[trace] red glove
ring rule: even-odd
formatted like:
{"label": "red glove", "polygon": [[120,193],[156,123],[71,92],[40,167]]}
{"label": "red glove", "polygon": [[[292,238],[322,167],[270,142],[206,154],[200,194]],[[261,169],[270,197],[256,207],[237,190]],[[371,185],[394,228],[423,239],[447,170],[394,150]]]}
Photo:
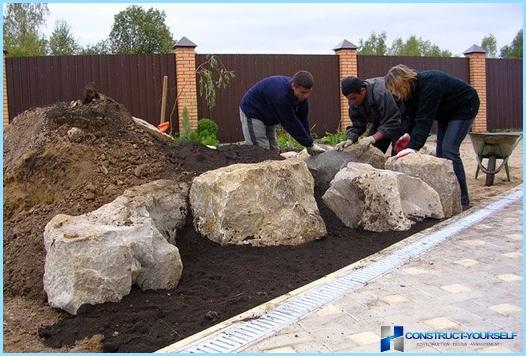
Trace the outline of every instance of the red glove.
{"label": "red glove", "polygon": [[401,151],[406,148],[409,144],[410,140],[410,135],[407,133],[406,133],[403,135],[396,141],[394,149],[395,154],[399,153]]}

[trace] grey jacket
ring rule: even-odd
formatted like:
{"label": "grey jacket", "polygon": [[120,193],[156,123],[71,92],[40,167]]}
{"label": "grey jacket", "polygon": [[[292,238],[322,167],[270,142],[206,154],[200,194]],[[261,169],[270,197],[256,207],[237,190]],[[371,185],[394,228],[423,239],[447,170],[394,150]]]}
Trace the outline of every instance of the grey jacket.
{"label": "grey jacket", "polygon": [[366,87],[367,93],[364,102],[358,106],[350,106],[349,113],[351,119],[352,125],[347,128],[347,137],[355,142],[366,130],[369,122],[369,136],[377,132],[381,132],[388,140],[395,141],[402,135],[400,108],[390,92],[386,90],[384,80],[382,77],[366,79]]}

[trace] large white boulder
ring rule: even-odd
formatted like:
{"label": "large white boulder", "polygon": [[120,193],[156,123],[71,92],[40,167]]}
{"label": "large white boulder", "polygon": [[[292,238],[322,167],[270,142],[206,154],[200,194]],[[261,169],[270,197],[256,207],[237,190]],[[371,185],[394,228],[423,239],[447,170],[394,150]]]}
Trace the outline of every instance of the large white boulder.
{"label": "large white boulder", "polygon": [[[348,227],[378,232],[391,230],[400,231],[408,230],[414,222],[427,217],[442,218],[443,214],[441,206],[438,202],[438,194],[430,187],[420,180],[406,175],[390,171],[377,169],[368,164],[358,163],[350,163],[335,175],[330,187],[323,196],[324,202],[338,217]],[[415,191],[419,192],[418,197],[411,193]]]}
{"label": "large white boulder", "polygon": [[223,245],[234,244],[249,244],[255,246],[282,245],[296,245],[324,237],[326,233],[326,227],[321,217],[313,195],[314,190],[312,177],[303,161],[296,159],[278,161],[268,161],[252,164],[237,164],[210,171],[194,178],[190,193],[190,203],[194,219],[194,227],[204,236]]}
{"label": "large white boulder", "polygon": [[130,292],[132,285],[136,284],[142,289],[169,289],[177,287],[182,271],[182,264],[177,247],[169,242],[175,243],[176,229],[184,226],[187,210],[188,185],[167,180],[160,180],[130,189],[113,201],[92,212],[79,216],[57,215],[45,226],[44,241],[46,252],[44,279],[44,288],[51,306],[63,309],[74,315],[82,304],[94,304],[119,301]]}
{"label": "large white boulder", "polygon": [[458,181],[454,172],[452,162],[449,160],[419,153],[414,153],[398,159],[392,157],[387,160],[386,165],[386,169],[401,172],[420,179],[436,190],[439,195],[445,217],[450,217],[461,212],[462,210],[460,195],[460,187]]}
{"label": "large white boulder", "polygon": [[326,190],[336,174],[350,162],[368,163],[375,168],[384,169],[386,158],[380,150],[375,147],[357,143],[348,147],[343,151],[339,151],[333,150],[322,153],[318,155],[306,158],[305,161],[315,180],[315,185],[321,189]]}

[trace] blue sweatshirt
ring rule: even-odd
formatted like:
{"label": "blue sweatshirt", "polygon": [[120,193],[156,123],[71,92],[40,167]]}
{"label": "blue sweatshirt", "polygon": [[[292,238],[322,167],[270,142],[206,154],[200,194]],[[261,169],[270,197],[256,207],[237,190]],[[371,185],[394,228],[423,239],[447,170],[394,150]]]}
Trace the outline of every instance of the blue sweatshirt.
{"label": "blue sweatshirt", "polygon": [[307,100],[302,102],[295,96],[291,87],[292,82],[292,78],[285,76],[270,76],[258,82],[247,91],[243,97],[240,104],[241,109],[247,117],[260,120],[266,125],[272,125],[281,124],[286,131],[301,144],[306,147],[310,147],[313,143],[313,139],[310,133],[308,119],[308,104]]}

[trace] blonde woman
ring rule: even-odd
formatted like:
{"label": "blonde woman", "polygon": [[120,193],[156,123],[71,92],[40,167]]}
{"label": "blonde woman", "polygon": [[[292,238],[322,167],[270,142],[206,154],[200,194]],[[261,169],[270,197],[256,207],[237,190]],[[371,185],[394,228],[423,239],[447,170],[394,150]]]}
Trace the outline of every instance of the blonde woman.
{"label": "blonde woman", "polygon": [[418,72],[404,65],[398,65],[391,68],[385,76],[385,87],[394,95],[404,101],[406,109],[403,126],[410,135],[410,140],[407,148],[399,152],[396,157],[399,158],[417,151],[424,145],[431,130],[433,121],[437,120],[437,135],[436,156],[452,160],[454,170],[461,189],[461,201],[463,206],[469,206],[469,198],[464,169],[459,150],[461,143],[468,133],[479,108],[479,98],[475,89],[465,82],[444,72],[436,70],[429,70]]}

